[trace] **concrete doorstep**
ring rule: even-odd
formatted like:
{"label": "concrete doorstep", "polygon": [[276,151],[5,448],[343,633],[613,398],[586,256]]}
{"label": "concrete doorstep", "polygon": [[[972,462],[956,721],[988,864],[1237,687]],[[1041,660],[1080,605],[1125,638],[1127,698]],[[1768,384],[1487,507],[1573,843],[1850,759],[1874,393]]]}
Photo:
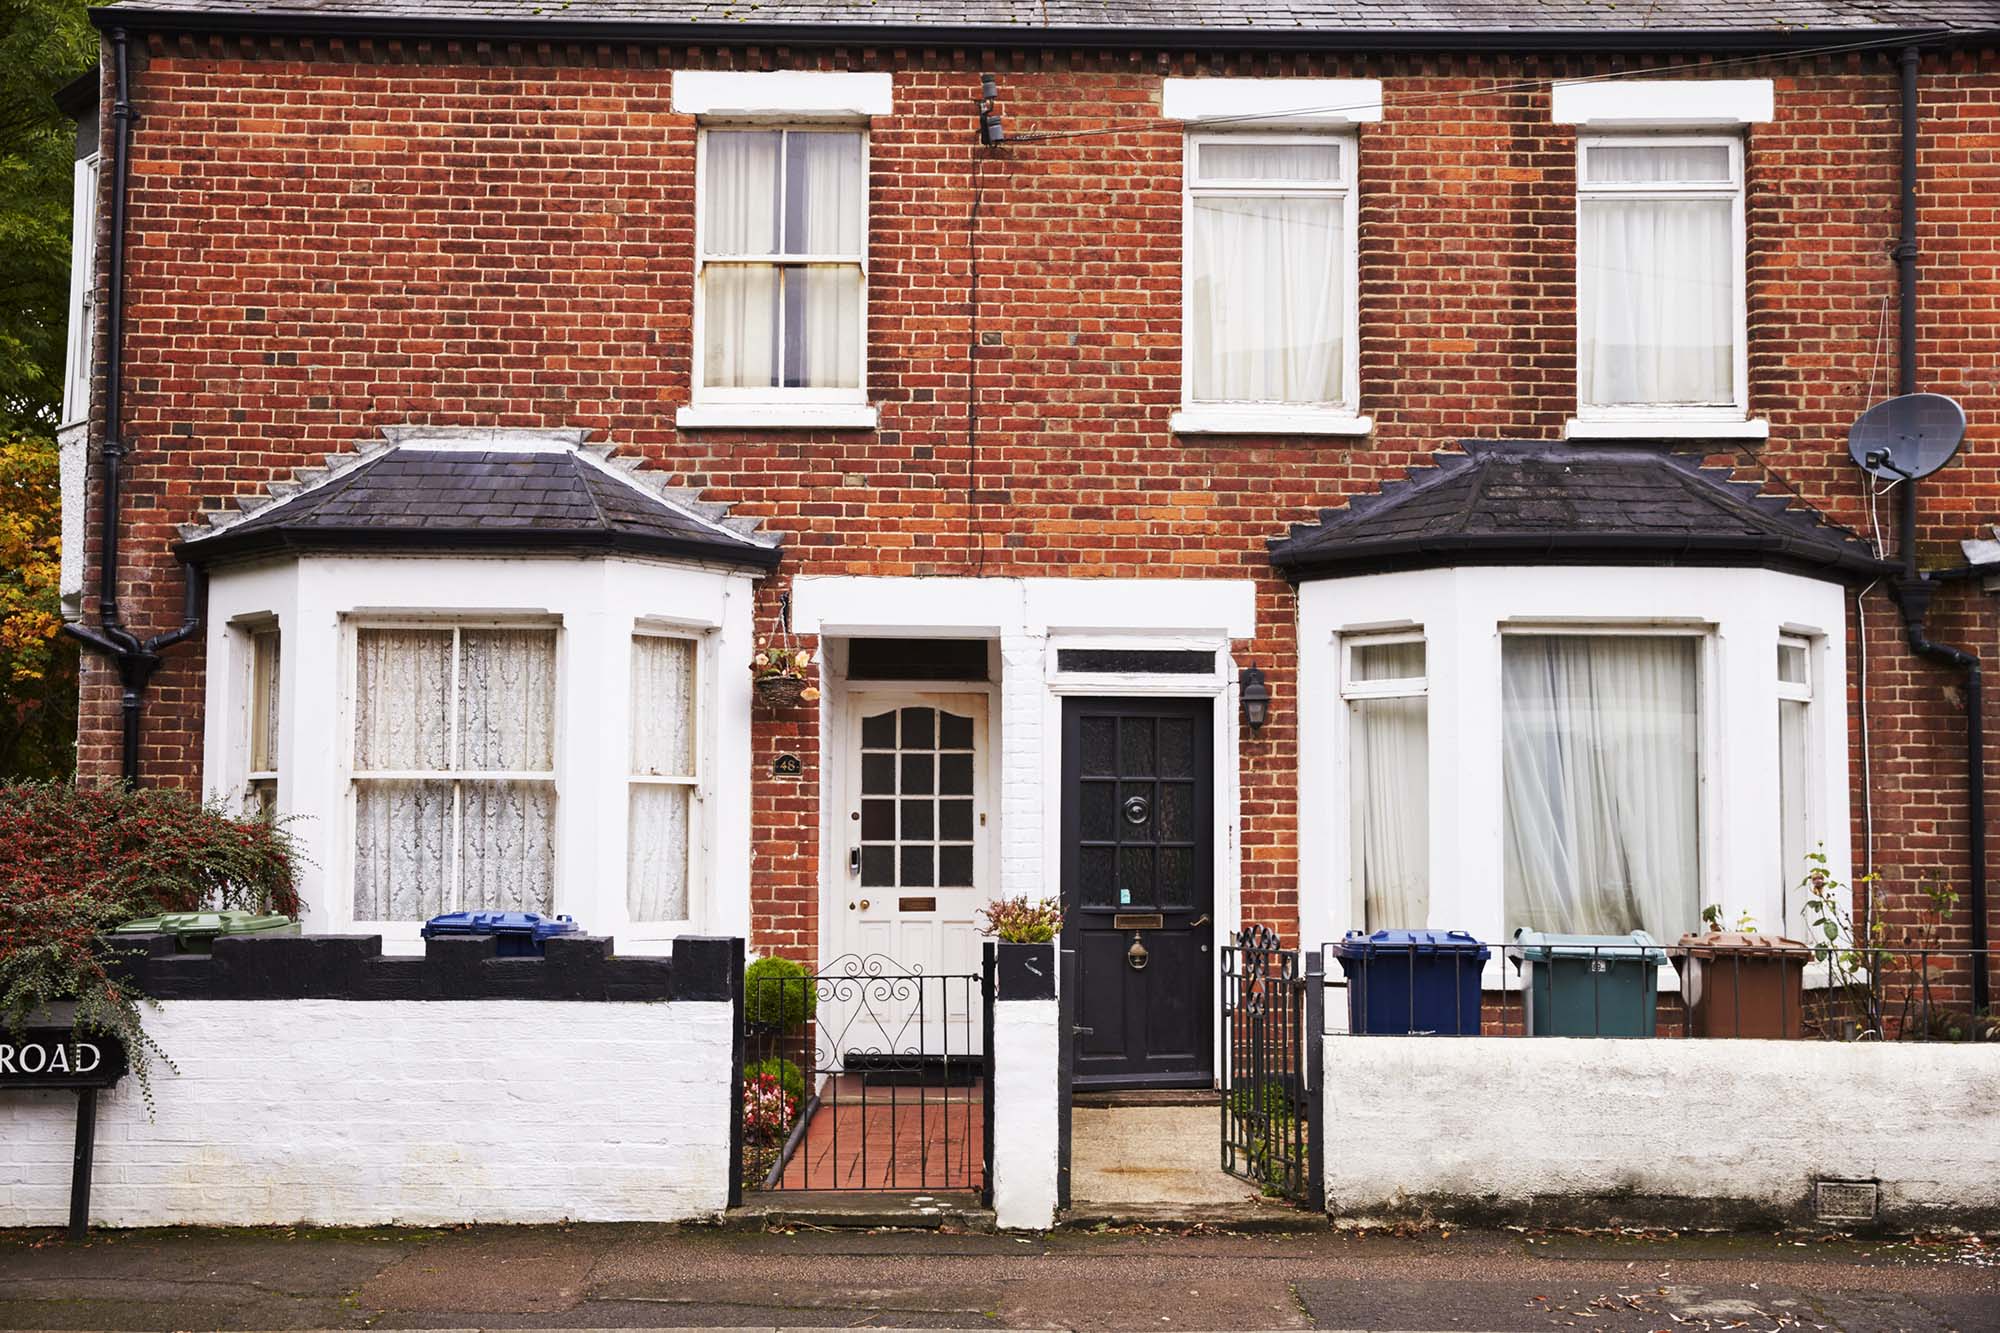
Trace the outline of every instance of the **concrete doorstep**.
{"label": "concrete doorstep", "polygon": [[995,1229],[995,1215],[975,1194],[946,1192],[782,1191],[746,1192],[744,1204],[725,1213],[723,1226],[743,1230],[904,1228],[913,1230],[989,1232]]}

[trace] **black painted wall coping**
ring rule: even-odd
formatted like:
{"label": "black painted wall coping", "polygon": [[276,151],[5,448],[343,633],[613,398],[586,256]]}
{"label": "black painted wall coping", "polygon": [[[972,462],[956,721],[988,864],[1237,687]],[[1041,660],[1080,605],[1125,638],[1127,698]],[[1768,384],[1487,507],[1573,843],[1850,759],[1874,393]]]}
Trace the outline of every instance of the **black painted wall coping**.
{"label": "black painted wall coping", "polygon": [[544,956],[498,957],[493,935],[431,938],[423,956],[384,956],[380,935],[226,936],[215,940],[212,954],[180,953],[171,935],[133,935],[107,941],[124,955],[118,963],[142,993],[160,1000],[277,1000],[292,999],[393,1000],[730,1001],[731,962],[744,953],[741,939],[684,936],[675,942],[673,958],[615,956],[609,936],[551,937]]}
{"label": "black painted wall coping", "polygon": [[997,947],[997,1001],[1052,1000],[1056,998],[1056,969],[1055,946],[1051,943],[1029,944],[998,942]]}

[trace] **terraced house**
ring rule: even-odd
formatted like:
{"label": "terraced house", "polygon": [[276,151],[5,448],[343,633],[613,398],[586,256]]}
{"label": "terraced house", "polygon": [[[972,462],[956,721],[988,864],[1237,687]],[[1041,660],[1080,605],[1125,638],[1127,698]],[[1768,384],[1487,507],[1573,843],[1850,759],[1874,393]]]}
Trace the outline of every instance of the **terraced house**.
{"label": "terraced house", "polygon": [[[1068,911],[1076,1086],[1208,1087],[1216,1079],[1221,951],[1251,923],[1309,947],[1375,927],[1683,934],[1711,907],[1798,935],[1812,857],[1843,884],[1874,876],[1856,919],[1962,951],[1933,978],[1960,1006],[1987,1005],[1988,849],[1981,667],[2000,656],[2000,615],[1984,583],[2000,496],[2000,13],[1990,0],[1546,0],[1543,4],[1034,0],[706,3],[695,0],[132,0],[97,10],[103,71],[70,97],[79,125],[68,515],[83,672],[82,773],[181,784],[291,818],[309,856],[307,932],[376,934],[410,952],[427,917],[463,908],[565,912],[634,955],[717,934],[811,963],[860,954],[937,976],[978,970],[977,910],[1002,895],[1059,896]],[[1964,446],[1935,474],[1849,443],[1870,407],[1919,391],[1956,401]],[[804,679],[760,688],[758,654]],[[1958,893],[1933,920],[1927,884]]]}

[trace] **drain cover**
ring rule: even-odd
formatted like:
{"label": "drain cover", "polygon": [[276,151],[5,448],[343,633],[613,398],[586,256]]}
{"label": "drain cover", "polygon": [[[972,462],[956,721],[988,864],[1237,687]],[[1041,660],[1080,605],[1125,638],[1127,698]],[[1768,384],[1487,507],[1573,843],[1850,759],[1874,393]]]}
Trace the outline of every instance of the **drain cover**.
{"label": "drain cover", "polygon": [[1879,1208],[1879,1183],[1872,1181],[1840,1180],[1820,1180],[1815,1183],[1815,1219],[1824,1222],[1871,1222],[1877,1219]]}

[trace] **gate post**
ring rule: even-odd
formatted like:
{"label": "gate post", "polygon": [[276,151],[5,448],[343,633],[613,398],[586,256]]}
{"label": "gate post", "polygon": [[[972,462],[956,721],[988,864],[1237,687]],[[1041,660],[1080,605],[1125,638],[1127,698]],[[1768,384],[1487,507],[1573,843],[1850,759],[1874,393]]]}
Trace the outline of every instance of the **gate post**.
{"label": "gate post", "polygon": [[1306,986],[1304,1023],[1307,1105],[1307,1175],[1306,1206],[1315,1212],[1324,1212],[1326,1207],[1324,1126],[1327,1091],[1324,1085],[1325,1027],[1325,989],[1324,956],[1316,949],[1306,953],[1303,959]]}
{"label": "gate post", "polygon": [[1005,1229],[1046,1230],[1055,1222],[1059,1125],[1058,1067],[1059,1053],[1055,947],[1051,944],[1003,944],[996,945],[997,964],[993,1016],[992,1193],[996,1224]]}
{"label": "gate post", "polygon": [[730,1122],[727,1203],[730,1208],[742,1206],[744,1137],[743,1108],[746,1009],[745,988],[745,950],[743,941],[734,939],[730,971],[730,993],[732,1001],[732,1022],[729,1109]]}

